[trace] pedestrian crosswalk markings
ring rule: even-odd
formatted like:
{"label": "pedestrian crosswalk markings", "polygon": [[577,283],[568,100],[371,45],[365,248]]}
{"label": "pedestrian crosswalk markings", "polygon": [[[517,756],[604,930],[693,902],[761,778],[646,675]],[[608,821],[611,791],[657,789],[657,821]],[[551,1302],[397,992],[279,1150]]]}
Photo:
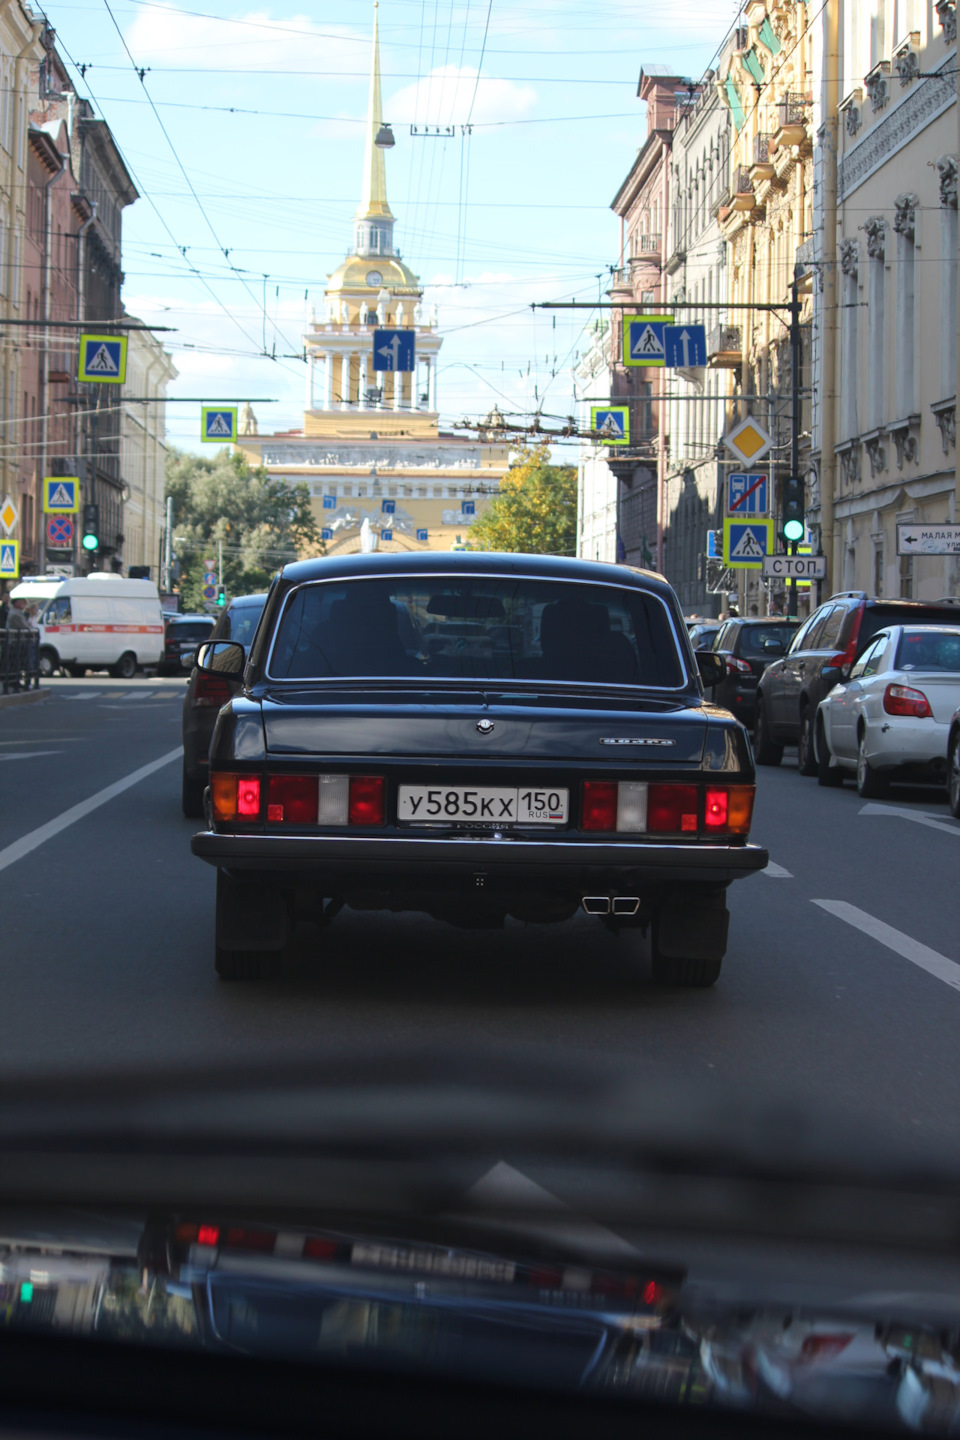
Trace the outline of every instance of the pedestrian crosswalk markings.
{"label": "pedestrian crosswalk markings", "polygon": [[748,528],[744,532],[740,539],[731,552],[732,557],[740,559],[752,559],[763,558],[765,551],[753,531]]}

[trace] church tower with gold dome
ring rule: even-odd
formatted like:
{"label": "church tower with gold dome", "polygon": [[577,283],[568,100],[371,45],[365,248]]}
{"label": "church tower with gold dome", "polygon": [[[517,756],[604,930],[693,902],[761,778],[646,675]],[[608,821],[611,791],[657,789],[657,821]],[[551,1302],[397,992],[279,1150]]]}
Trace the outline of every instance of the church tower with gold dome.
{"label": "church tower with gold dome", "polygon": [[[249,461],[291,481],[308,480],[328,553],[358,550],[364,518],[380,549],[448,550],[468,539],[469,527],[489,502],[509,464],[508,446],[493,436],[440,431],[437,400],[437,364],[441,343],[435,306],[427,315],[420,281],[394,247],[394,217],[387,198],[385,150],[376,141],[393,138],[383,125],[377,11],[375,4],[371,72],[361,200],[353,221],[352,246],[346,259],[327,278],[322,316],[313,315],[303,341],[308,369],[303,430],[272,435],[256,433],[255,420],[237,444]],[[415,370],[395,373],[374,370],[373,334],[381,326],[414,330]]]}

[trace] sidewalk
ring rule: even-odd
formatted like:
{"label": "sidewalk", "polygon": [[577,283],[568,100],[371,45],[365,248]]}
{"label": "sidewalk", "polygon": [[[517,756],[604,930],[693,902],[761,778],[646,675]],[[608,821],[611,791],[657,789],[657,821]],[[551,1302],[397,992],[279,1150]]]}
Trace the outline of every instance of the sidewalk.
{"label": "sidewalk", "polygon": [[28,691],[11,693],[4,695],[0,694],[0,708],[39,704],[49,699],[50,693],[48,689],[34,689]]}

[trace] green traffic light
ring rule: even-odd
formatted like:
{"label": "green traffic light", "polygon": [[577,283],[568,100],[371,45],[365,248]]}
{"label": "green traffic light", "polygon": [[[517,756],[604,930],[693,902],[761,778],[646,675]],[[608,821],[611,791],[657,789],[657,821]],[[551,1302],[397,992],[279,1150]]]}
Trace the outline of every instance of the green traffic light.
{"label": "green traffic light", "polygon": [[28,1304],[33,1301],[34,1287],[32,1283],[28,1281],[23,1281],[20,1287],[20,1297],[21,1303]]}
{"label": "green traffic light", "polygon": [[788,542],[792,543],[801,541],[804,537],[805,531],[805,526],[803,520],[791,518],[785,521],[783,528],[783,533],[784,537]]}
{"label": "green traffic light", "polygon": [[93,551],[99,548],[99,541],[97,536],[93,534],[87,534],[82,537],[82,547],[88,551]]}

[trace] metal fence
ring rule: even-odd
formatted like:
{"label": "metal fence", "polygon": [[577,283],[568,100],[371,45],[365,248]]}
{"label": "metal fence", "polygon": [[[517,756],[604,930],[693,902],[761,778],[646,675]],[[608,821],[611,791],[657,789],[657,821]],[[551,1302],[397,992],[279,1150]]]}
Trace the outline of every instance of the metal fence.
{"label": "metal fence", "polygon": [[6,694],[20,690],[39,689],[40,676],[39,667],[40,637],[38,632],[19,629],[0,629],[0,693]]}

